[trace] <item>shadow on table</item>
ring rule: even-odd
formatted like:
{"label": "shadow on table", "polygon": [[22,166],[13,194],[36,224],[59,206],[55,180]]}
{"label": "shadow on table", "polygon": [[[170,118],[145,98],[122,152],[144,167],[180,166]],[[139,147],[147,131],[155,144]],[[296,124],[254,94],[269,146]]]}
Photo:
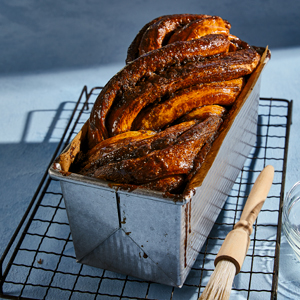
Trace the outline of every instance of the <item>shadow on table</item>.
{"label": "shadow on table", "polygon": [[[0,144],[1,170],[0,180],[1,200],[0,199],[1,207],[0,215],[1,225],[1,241],[0,243],[1,255],[19,223],[37,188],[52,159],[53,155],[59,144],[63,132],[73,110],[75,102],[62,102],[56,111],[46,110],[38,110],[29,112],[27,116],[21,140],[19,143],[6,143]],[[42,126],[48,126],[48,130],[45,136],[38,141],[30,141],[30,137],[35,134],[28,134],[32,131],[38,131],[38,124]],[[49,118],[49,114],[54,115],[53,119]],[[47,124],[47,120],[51,120],[51,124]],[[48,117],[42,120],[45,115]]]}

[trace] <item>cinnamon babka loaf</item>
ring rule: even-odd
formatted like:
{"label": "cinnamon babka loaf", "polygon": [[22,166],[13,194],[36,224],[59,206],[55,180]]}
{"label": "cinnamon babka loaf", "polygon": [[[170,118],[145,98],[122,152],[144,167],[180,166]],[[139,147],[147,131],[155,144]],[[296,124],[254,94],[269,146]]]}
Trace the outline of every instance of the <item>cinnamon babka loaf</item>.
{"label": "cinnamon babka loaf", "polygon": [[153,20],[145,25],[136,36],[128,49],[125,67],[112,77],[99,94],[93,107],[88,122],[87,149],[79,154],[72,166],[72,171],[80,174],[114,182],[116,186],[127,186],[151,189],[171,193],[182,193],[186,184],[199,169],[224,123],[232,106],[244,87],[248,77],[256,68],[260,61],[260,55],[254,48],[230,33],[231,26],[229,22],[217,16],[193,14],[179,14],[162,16]]}

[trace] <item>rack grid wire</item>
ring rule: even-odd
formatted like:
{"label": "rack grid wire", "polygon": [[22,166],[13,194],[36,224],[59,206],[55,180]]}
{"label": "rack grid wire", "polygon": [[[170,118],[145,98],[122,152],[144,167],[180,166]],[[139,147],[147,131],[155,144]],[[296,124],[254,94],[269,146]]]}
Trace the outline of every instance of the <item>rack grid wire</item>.
{"label": "rack grid wire", "polygon": [[[254,226],[251,242],[242,270],[235,278],[232,289],[231,299],[277,299],[278,274],[281,227],[281,210],[284,194],[284,188],[289,135],[291,121],[292,101],[272,98],[260,98],[257,132],[257,141],[245,163],[220,214],[183,287],[176,288],[150,282],[77,263],[62,194],[59,183],[49,178],[47,169],[16,231],[1,258],[1,284],[0,297],[7,299],[143,299],[198,299],[205,287],[214,269],[213,261],[225,237],[239,219],[244,203],[259,172],[268,164],[272,164],[276,170],[272,187],[267,199]],[[74,137],[88,118],[93,104],[102,87],[96,87],[89,90],[84,86],[55,151],[49,165]]]}

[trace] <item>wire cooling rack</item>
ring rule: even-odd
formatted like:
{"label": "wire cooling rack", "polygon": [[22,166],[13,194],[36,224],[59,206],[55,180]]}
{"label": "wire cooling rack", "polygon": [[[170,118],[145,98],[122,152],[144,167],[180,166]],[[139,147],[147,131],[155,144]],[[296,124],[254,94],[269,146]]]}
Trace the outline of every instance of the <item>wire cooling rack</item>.
{"label": "wire cooling rack", "polygon": [[[175,288],[145,281],[128,276],[79,264],[76,260],[62,193],[58,182],[50,179],[46,171],[16,231],[8,245],[1,259],[1,286],[0,297],[9,299],[197,299],[205,287],[214,269],[213,261],[226,235],[238,220],[245,200],[259,172],[268,164],[272,164],[276,170],[272,188],[254,227],[250,247],[241,271],[235,278],[232,289],[231,299],[277,299],[277,291],[281,225],[281,208],[283,199],[289,132],[291,121],[292,101],[282,99],[260,98],[257,141],[237,179],[223,209],[218,218],[183,287]],[[88,118],[92,105],[101,89],[95,86],[89,93],[86,85],[82,91],[51,160],[49,166],[54,159],[73,138]]]}

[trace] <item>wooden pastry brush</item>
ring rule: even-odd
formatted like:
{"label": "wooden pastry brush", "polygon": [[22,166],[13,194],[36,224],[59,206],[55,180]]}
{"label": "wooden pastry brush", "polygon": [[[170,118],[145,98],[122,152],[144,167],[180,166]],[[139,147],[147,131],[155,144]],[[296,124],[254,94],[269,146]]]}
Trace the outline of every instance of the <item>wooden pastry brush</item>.
{"label": "wooden pastry brush", "polygon": [[235,224],[234,228],[226,237],[220,249],[214,262],[215,266],[215,269],[207,285],[199,299],[200,300],[224,300],[229,299],[234,278],[240,271],[248,250],[250,243],[250,236],[252,232],[254,223],[262,207],[271,187],[274,175],[274,168],[270,165],[265,167],[259,175],[254,184],[244,207],[240,220]]}

